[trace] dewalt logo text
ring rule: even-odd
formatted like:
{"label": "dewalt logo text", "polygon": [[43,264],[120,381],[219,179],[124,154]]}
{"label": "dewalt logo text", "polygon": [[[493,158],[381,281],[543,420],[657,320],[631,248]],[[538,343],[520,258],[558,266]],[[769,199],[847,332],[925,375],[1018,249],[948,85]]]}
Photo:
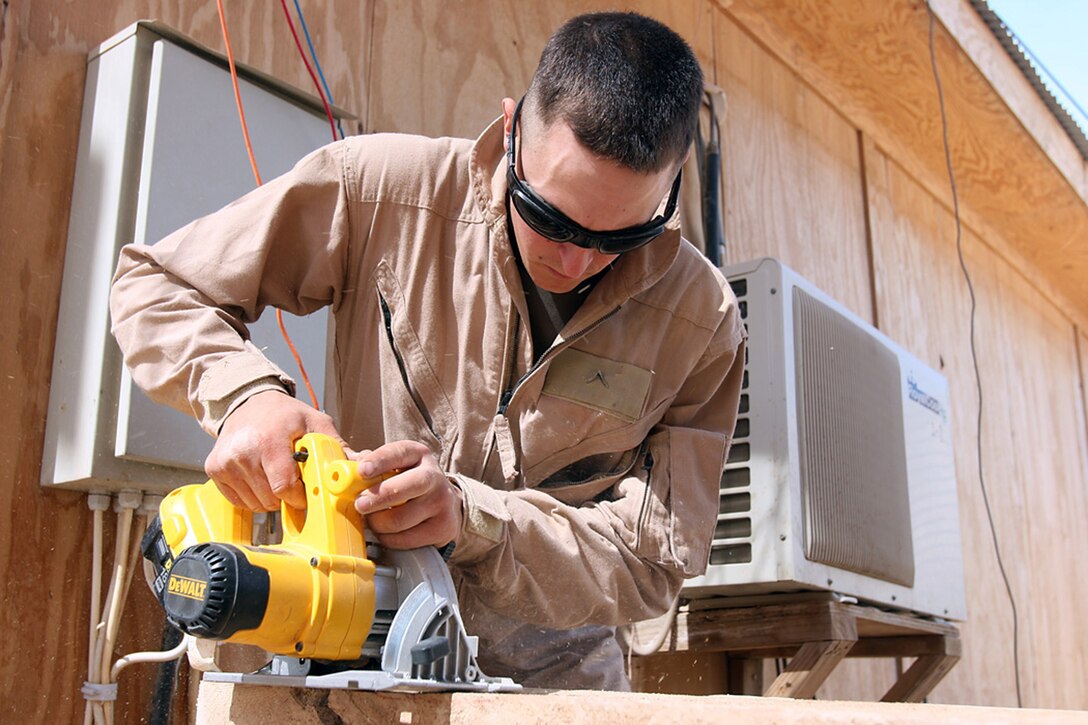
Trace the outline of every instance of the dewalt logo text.
{"label": "dewalt logo text", "polygon": [[203,581],[175,575],[170,575],[168,582],[168,593],[200,601],[204,599],[207,583]]}

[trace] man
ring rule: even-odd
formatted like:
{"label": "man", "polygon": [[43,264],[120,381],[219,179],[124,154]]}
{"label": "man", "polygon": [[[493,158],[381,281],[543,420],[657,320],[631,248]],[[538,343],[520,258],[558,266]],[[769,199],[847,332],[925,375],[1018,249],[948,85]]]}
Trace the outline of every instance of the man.
{"label": "man", "polygon": [[[217,440],[206,469],[230,500],[257,510],[304,503],[291,443],[309,430],[341,435],[365,477],[400,471],[359,497],[355,506],[382,544],[396,549],[435,545],[447,552],[467,630],[479,637],[483,671],[534,686],[628,689],[614,626],[656,616],[669,607],[685,577],[703,572],[718,508],[719,478],[735,420],[742,374],[743,331],[729,287],[694,248],[680,239],[674,216],[680,169],[696,130],[703,76],[689,47],[667,27],[635,14],[584,15],[568,22],[550,39],[523,104],[504,98],[501,118],[474,141],[372,134],[318,149],[285,175],[154,245],[124,248],[111,301],[115,333],[136,381],[158,399],[192,412]],[[333,418],[291,398],[294,383],[244,339],[245,325],[271,304],[301,315],[330,304],[335,317]]]}

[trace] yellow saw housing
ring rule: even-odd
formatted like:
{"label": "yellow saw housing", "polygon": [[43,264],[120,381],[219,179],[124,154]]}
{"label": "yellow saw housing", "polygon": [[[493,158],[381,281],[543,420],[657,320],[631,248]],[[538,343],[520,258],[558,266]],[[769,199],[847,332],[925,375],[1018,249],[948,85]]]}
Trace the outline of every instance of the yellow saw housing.
{"label": "yellow saw housing", "polygon": [[230,504],[213,481],[176,488],[161,503],[158,528],[153,525],[144,540],[144,554],[159,569],[153,586],[174,626],[195,636],[256,645],[270,652],[323,660],[351,660],[359,658],[373,623],[375,608],[375,564],[368,557],[361,517],[353,508],[355,496],[381,479],[363,479],[335,440],[322,434],[307,434],[295,444],[295,459],[299,464],[308,504],[304,511],[282,504],[283,541],[274,545],[252,545],[253,513]]}

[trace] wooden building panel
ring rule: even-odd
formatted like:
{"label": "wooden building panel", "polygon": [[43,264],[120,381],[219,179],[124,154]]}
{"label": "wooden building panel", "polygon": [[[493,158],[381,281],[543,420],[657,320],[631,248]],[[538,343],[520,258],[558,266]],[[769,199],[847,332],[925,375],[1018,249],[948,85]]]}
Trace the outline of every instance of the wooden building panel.
{"label": "wooden building panel", "polygon": [[[157,17],[212,48],[222,48],[215,3],[126,0],[106,3],[70,3],[45,0],[5,2],[0,28],[0,219],[0,241],[4,262],[0,267],[0,390],[12,424],[0,443],[0,624],[8,634],[0,644],[0,722],[74,722],[82,719],[83,701],[78,691],[86,675],[91,533],[85,497],[72,492],[41,491],[39,476],[59,294],[88,51],[138,19]],[[306,3],[307,17],[338,104],[362,113],[369,2],[338,0],[324,4]],[[312,84],[299,59],[278,3],[225,2],[236,58],[308,90]],[[135,582],[118,652],[159,647],[163,617],[142,582]],[[123,673],[118,704],[121,721],[134,722],[146,716],[153,670],[143,665]],[[112,553],[109,520],[106,547]],[[222,131],[237,135],[237,126]]]}
{"label": "wooden building panel", "polygon": [[[444,2],[383,0],[375,4],[372,53],[370,61],[368,132],[388,131],[473,138],[501,114],[501,99],[506,96],[517,98],[525,92],[544,45],[551,33],[568,18],[584,12],[615,10],[617,4],[599,0],[586,0],[540,3],[502,1],[483,4],[467,0]],[[706,70],[713,67],[711,6],[699,0],[642,0],[624,3],[622,8],[641,12],[668,24],[688,41]]]}
{"label": "wooden building panel", "polygon": [[[732,0],[722,3],[727,13],[900,163],[934,196],[950,204],[941,137],[940,109],[929,54],[929,16],[925,2],[869,2],[862,0],[767,2],[757,0]],[[1039,290],[1083,324],[1088,317],[1088,289],[1081,283],[1088,268],[1088,207],[1082,188],[1071,186],[1019,120],[938,20],[935,29],[935,49],[945,95],[953,158],[958,162],[962,215],[976,230],[990,227],[1001,230],[1002,242],[1033,263],[1048,280]],[[952,16],[948,3],[941,1],[942,15]],[[1038,217],[1040,208],[1048,209],[1045,220]]]}
{"label": "wooden building panel", "polygon": [[722,120],[727,262],[732,263],[763,256],[776,256],[865,319],[872,319],[872,313],[860,162],[856,130],[787,67],[761,47],[729,17],[718,11],[714,17],[717,84],[725,90],[728,101],[726,118]]}
{"label": "wooden building panel", "polygon": [[[934,701],[1013,705],[1012,618],[996,564],[977,477],[973,415],[978,411],[970,364],[966,293],[955,257],[932,79],[925,42],[925,6],[920,3],[813,2],[765,3],[752,0],[643,0],[622,5],[662,18],[691,42],[711,79],[726,90],[730,106],[724,119],[727,261],[773,253],[950,377],[953,385],[957,459],[970,620],[964,628],[965,657],[933,694]],[[965,231],[965,244],[980,296],[979,340],[984,390],[983,459],[996,523],[1020,612],[1020,662],[1026,705],[1088,708],[1082,684],[1088,646],[1082,612],[1088,572],[1079,554],[1088,545],[1088,428],[1085,424],[1083,381],[1088,375],[1088,339],[1071,324],[1087,319],[1083,273],[1088,217],[1081,192],[1035,171],[1050,163],[939,28],[938,52],[948,93],[966,220],[983,238]],[[82,495],[40,491],[38,478],[87,50],[139,18],[158,18],[214,49],[222,47],[214,2],[113,0],[95,3],[11,0],[0,17],[0,267],[0,391],[14,421],[0,451],[0,623],[9,633],[0,649],[0,722],[68,722],[80,719],[83,703],[77,691],[85,675],[90,523]],[[612,6],[597,0],[565,0],[553,3],[474,2],[331,0],[302,3],[337,104],[365,119],[367,130],[474,136],[498,115],[501,96],[522,93],[548,33],[570,14]],[[311,87],[277,3],[225,1],[237,58],[308,91]],[[818,697],[875,697],[891,677],[889,662],[843,664]],[[120,650],[157,647],[161,617],[142,584],[136,581]],[[120,719],[134,723],[147,711],[148,670],[122,677]],[[864,178],[874,250],[868,259]],[[1028,259],[1045,277],[1018,272],[1021,259]],[[859,151],[858,128],[873,139]],[[1050,149],[1063,145],[1051,135],[1041,141]],[[720,671],[693,674],[719,682]],[[857,52],[864,32],[876,37]]]}
{"label": "wooden building panel", "polygon": [[[1084,708],[1088,702],[1080,685],[1088,633],[1079,612],[1088,591],[1088,566],[1077,553],[1088,544],[1088,488],[1085,479],[1084,415],[1071,321],[1038,293],[1033,283],[985,245],[970,228],[963,228],[963,247],[977,297],[976,340],[983,387],[982,459],[988,497],[1003,558],[1018,609],[1020,676],[1025,706]],[[969,298],[955,249],[953,219],[950,211],[870,143],[866,148],[877,299],[883,330],[950,378],[969,620],[963,627],[964,659],[935,691],[932,699],[942,702],[1016,704],[1012,639],[1012,611],[999,571],[979,480],[976,427],[979,405],[970,353]],[[1037,606],[1041,592],[1046,592],[1047,605]]]}

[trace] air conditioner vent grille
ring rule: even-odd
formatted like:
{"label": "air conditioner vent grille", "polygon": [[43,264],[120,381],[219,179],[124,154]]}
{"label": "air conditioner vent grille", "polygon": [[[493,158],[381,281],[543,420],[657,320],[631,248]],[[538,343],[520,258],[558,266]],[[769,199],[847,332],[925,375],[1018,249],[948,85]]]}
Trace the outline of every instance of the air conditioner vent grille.
{"label": "air conditioner vent grille", "polygon": [[840,313],[800,289],[794,289],[794,318],[800,476],[807,559],[912,587],[914,567],[899,368],[895,354]]}
{"label": "air conditioner vent grille", "polygon": [[[752,534],[750,485],[752,481],[749,406],[749,348],[745,347],[744,368],[738,414],[732,438],[732,444],[721,479],[718,523],[715,529],[709,560],[709,565],[739,564],[752,562]],[[748,308],[746,279],[736,279],[729,282],[738,300],[738,310],[747,330]]]}

